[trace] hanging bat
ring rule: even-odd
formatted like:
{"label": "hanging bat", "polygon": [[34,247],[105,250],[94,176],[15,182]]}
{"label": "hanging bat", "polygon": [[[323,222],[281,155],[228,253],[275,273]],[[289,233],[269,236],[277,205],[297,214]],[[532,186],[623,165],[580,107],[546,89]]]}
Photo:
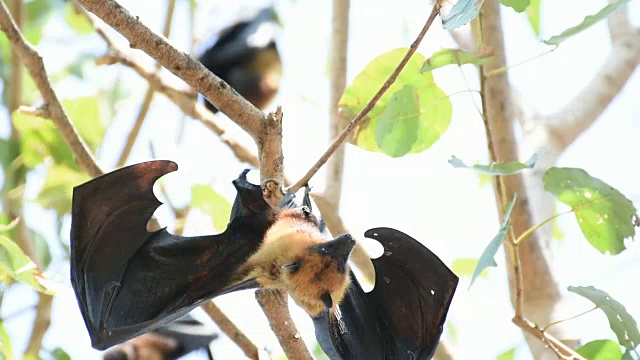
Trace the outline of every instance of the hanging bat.
{"label": "hanging bat", "polygon": [[[273,99],[279,90],[282,74],[282,64],[275,40],[276,33],[279,26],[274,8],[269,7],[262,10],[252,19],[240,22],[221,31],[216,42],[199,57],[200,62],[209,70],[225,81],[241,95],[259,109],[264,109]],[[219,110],[209,102],[205,101],[207,108],[215,113]]]}
{"label": "hanging bat", "polygon": [[107,350],[103,355],[103,360],[149,360],[153,359],[164,360],[168,360],[177,359],[190,353],[199,350],[204,349],[211,360],[213,358],[208,345],[219,336],[205,325],[189,315],[183,317],[143,335],[136,337],[126,342],[113,347]]}
{"label": "hanging bat", "polygon": [[288,292],[296,303],[313,318],[318,342],[331,359],[429,359],[435,350],[458,279],[437,257],[417,241],[396,230],[385,228],[370,229],[364,235],[380,242],[386,250],[381,258],[373,260],[376,273],[376,285],[372,292],[364,293],[346,262],[355,242],[350,235],[344,234],[332,239],[328,237],[324,223],[315,215],[307,186],[300,203],[293,192],[287,193],[277,208],[272,210],[264,200],[260,187],[249,183],[244,172],[233,183],[238,192],[227,229],[219,235],[188,237],[172,235],[164,229],[151,233],[146,230],[146,223],[160,203],[153,194],[153,184],[158,178],[178,168],[172,161],[152,161],[127,167],[94,179],[74,189],[71,238],[71,273],[74,290],[94,348],[103,349],[154,329],[184,315],[204,301],[232,291],[260,287],[281,289]]}

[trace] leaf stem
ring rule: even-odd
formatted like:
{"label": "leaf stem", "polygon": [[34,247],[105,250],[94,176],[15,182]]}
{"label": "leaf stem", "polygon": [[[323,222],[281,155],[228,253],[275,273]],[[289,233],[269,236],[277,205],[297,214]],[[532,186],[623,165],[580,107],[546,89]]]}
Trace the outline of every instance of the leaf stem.
{"label": "leaf stem", "polygon": [[530,235],[538,229],[546,224],[551,221],[563,215],[565,215],[574,212],[574,208],[569,210],[561,213],[558,213],[549,218],[534,226],[533,226],[520,235],[517,239],[515,239],[513,243],[514,245],[518,245]]}
{"label": "leaf stem", "polygon": [[587,314],[597,309],[599,309],[599,306],[595,306],[595,307],[583,312],[571,317],[564,319],[559,320],[552,322],[544,327],[543,329],[542,327],[542,332],[546,332],[546,330],[552,326],[557,324],[575,319],[579,317]]}

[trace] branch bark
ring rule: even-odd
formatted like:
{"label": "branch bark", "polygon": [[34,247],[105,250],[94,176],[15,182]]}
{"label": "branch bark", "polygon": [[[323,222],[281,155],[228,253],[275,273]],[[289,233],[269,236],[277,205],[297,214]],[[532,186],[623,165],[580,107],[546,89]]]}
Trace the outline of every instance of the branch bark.
{"label": "branch bark", "polygon": [[22,60],[34,81],[45,102],[44,107],[59,130],[61,134],[72,150],[78,164],[94,177],[102,174],[102,170],[98,166],[93,156],[84,142],[79,136],[61,105],[49,82],[46,70],[41,56],[32,45],[28,43],[16,26],[7,9],[3,2],[0,6],[0,28],[6,35],[14,50]]}
{"label": "branch bark", "polygon": [[[516,311],[516,317],[530,318],[537,323],[549,323],[554,309],[540,309],[538,305],[541,298],[548,304],[560,304],[561,294],[549,263],[550,258],[546,248],[539,242],[536,234],[515,248],[512,242],[515,234],[521,234],[533,225],[529,199],[521,175],[494,178],[494,187],[499,216],[502,221],[506,204],[516,192],[518,195],[511,217],[512,226],[509,237],[505,241],[505,251],[507,259],[511,299]],[[493,49],[495,60],[481,67],[481,80],[483,109],[488,146],[491,160],[497,162],[518,161],[518,149],[514,135],[512,91],[505,72],[485,79],[485,74],[506,66],[505,50],[500,12],[500,4],[498,0],[487,0],[484,4],[481,20],[482,32],[484,42],[483,46]],[[540,359],[553,356],[538,339],[527,336],[526,338],[534,357]]]}
{"label": "branch bark", "polygon": [[246,356],[248,358],[254,360],[258,360],[259,356],[258,349],[246,336],[217,306],[213,301],[207,301],[200,306],[207,314],[230,339],[239,346]]}
{"label": "branch bark", "polygon": [[257,141],[259,141],[263,124],[267,121],[263,113],[236,92],[224,81],[209,71],[198,61],[169,44],[165,38],[155,33],[142,23],[138,18],[131,15],[128,11],[115,1],[111,0],[77,0],[81,5],[104,21],[130,41],[130,47],[142,50],[171,72],[208,99],[213,104],[235,122]]}

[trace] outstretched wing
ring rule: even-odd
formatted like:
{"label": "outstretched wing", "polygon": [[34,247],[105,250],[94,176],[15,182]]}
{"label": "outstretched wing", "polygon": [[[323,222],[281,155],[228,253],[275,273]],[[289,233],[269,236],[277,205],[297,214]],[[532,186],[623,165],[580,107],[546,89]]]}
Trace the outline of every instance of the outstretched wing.
{"label": "outstretched wing", "polygon": [[438,257],[417,241],[404,233],[390,228],[376,228],[366,231],[365,236],[379,241],[384,246],[384,255],[373,261],[376,274],[376,284],[373,290],[368,294],[364,292],[352,274],[352,282],[347,295],[334,314],[325,313],[314,319],[317,338],[323,349],[331,359],[370,359],[374,360],[409,359],[415,360],[430,359],[437,346],[458,279]]}
{"label": "outstretched wing", "polygon": [[153,194],[153,184],[160,177],[177,169],[177,165],[170,161],[152,161],[127,167],[94,179],[74,189],[71,234],[71,278],[78,302],[94,348],[102,349],[124,341],[181,317],[205,300],[236,289],[228,288],[231,275],[259,247],[270,222],[269,207],[263,199],[260,187],[246,182],[246,171],[233,183],[238,191],[228,228],[221,235],[186,237],[171,235],[164,229],[151,233],[146,230],[147,222],[160,204]]}

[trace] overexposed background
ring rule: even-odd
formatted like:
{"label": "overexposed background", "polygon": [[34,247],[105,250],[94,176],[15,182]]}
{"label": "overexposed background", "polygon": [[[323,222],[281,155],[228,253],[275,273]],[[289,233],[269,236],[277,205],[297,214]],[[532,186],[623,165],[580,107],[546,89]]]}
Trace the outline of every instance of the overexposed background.
{"label": "overexposed background", "polygon": [[[390,226],[414,236],[450,265],[455,258],[479,256],[498,228],[493,191],[474,172],[452,168],[446,161],[453,154],[469,163],[487,161],[484,127],[475,107],[480,105],[477,94],[466,92],[452,96],[453,118],[450,128],[432,148],[422,153],[395,159],[347,145],[341,215],[356,236],[373,227]],[[331,15],[330,1],[305,0],[277,2],[284,27],[278,44],[284,59],[284,78],[281,92],[272,105],[282,104],[284,112],[284,147],[286,175],[295,180],[304,174],[326,147],[328,139],[328,68]],[[231,201],[235,195],[231,182],[244,167],[219,140],[200,123],[187,118],[183,143],[174,144],[183,114],[162,95],[157,95],[129,164],[151,159],[148,143],[153,143],[159,157],[177,161],[181,170],[166,177],[167,190],[177,206],[187,204],[192,183],[210,183]],[[515,346],[518,359],[531,359],[520,331],[511,322],[513,312],[509,299],[502,251],[496,257],[498,265],[468,291],[469,278],[462,278],[448,317],[444,336],[454,345],[461,359],[490,359]],[[637,167],[638,141],[640,137],[640,75],[637,71],[598,122],[577,141],[560,160],[558,166],[580,167],[618,189],[636,204],[640,204],[639,175]],[[543,113],[553,112],[571,98],[592,76],[608,54],[609,42],[606,21],[563,43],[557,51],[509,70],[510,78],[525,97]],[[562,288],[571,285],[592,285],[604,290],[626,306],[632,316],[640,320],[640,250],[637,243],[630,241],[628,250],[615,257],[602,255],[585,241],[572,214],[558,219],[564,237],[552,244],[556,270]],[[348,62],[349,81],[374,57],[395,48],[408,46],[424,23],[432,6],[420,0],[352,0]],[[61,98],[95,93],[98,84],[112,83],[120,75],[130,96],[120,102],[97,158],[103,168],[112,170],[146,90],[147,83],[130,70],[119,66],[97,67],[90,66],[84,81],[69,79],[54,85]],[[75,359],[96,359],[100,353],[92,349],[69,280],[69,270],[57,253],[48,274],[59,282],[59,292],[54,301],[51,327],[43,344],[46,349],[61,347]],[[76,37],[59,16],[46,23],[44,40],[38,47],[51,73],[61,70],[74,55],[85,51],[102,56],[105,46],[98,36]],[[216,302],[257,345],[281,355],[281,350],[250,290],[217,298]],[[203,40],[240,18],[248,16],[270,1],[200,1],[195,34]],[[542,1],[541,38],[547,39],[605,6],[605,0],[567,0],[559,2]],[[549,50],[534,35],[524,15],[503,7],[509,63],[517,63]],[[437,83],[449,94],[480,87],[472,67],[463,69],[469,88],[459,68],[453,66],[434,71]],[[121,0],[122,5],[159,33],[166,8],[165,1],[145,1]],[[615,337],[602,313],[594,312],[574,321],[585,341]],[[25,348],[35,311],[26,311],[5,321],[17,353]],[[27,287],[15,286],[5,295],[2,317],[36,303],[37,297]],[[179,0],[173,24],[171,42],[188,52],[188,2]],[[44,234],[55,234],[54,214],[26,204],[26,222]],[[438,49],[455,46],[446,32],[434,25],[418,51],[427,57]],[[217,359],[243,358],[239,349],[224,336],[212,344]],[[315,342],[312,324],[304,312],[292,305],[292,311],[302,336],[311,347]],[[187,225],[187,234],[202,234],[214,231],[209,218],[194,211]],[[28,181],[27,199],[35,198],[45,175],[36,171]],[[567,300],[576,303],[573,315],[590,308],[591,304],[567,292]],[[640,25],[640,1],[630,3],[633,24]],[[0,136],[9,133],[6,112],[0,112]],[[252,147],[251,139],[235,127],[232,135]],[[315,176],[312,184],[322,190],[324,173]],[[171,225],[166,209],[159,209],[160,217]],[[150,58],[136,50],[140,58],[152,65]],[[63,230],[68,234],[69,218]]]}

